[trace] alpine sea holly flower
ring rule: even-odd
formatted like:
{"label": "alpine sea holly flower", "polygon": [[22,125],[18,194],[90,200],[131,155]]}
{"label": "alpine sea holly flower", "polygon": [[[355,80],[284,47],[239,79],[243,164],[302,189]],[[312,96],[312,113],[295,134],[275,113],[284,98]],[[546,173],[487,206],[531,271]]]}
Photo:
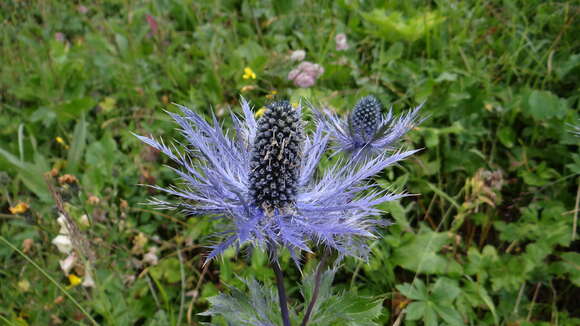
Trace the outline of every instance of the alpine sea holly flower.
{"label": "alpine sea holly flower", "polygon": [[216,118],[210,124],[198,114],[183,106],[178,106],[183,115],[170,113],[188,143],[179,150],[152,138],[137,136],[143,141],[167,155],[179,167],[172,169],[181,177],[182,185],[165,188],[153,187],[181,199],[178,203],[157,199],[151,200],[157,207],[178,209],[188,216],[214,216],[226,225],[220,234],[221,242],[214,246],[207,259],[212,259],[231,246],[240,247],[246,244],[274,250],[280,247],[288,248],[297,262],[299,251],[311,251],[312,245],[322,245],[336,250],[342,255],[364,256],[369,252],[364,238],[374,237],[374,227],[386,223],[377,219],[381,212],[373,206],[399,198],[406,194],[393,194],[364,183],[366,179],[378,173],[387,167],[411,155],[416,151],[398,152],[391,155],[382,154],[364,162],[343,161],[315,177],[318,163],[327,146],[328,136],[324,134],[322,126],[318,125],[310,136],[305,133],[301,115],[301,107],[294,108],[287,100],[270,103],[263,115],[256,121],[248,102],[242,99],[243,120],[232,113],[235,135],[223,132]]}
{"label": "alpine sea holly flower", "polygon": [[382,114],[383,105],[375,96],[366,96],[359,100],[352,111],[348,115],[346,119],[342,119],[337,115],[333,113],[323,113],[315,111],[317,118],[331,138],[333,142],[333,149],[337,152],[344,152],[350,154],[355,161],[378,155],[395,149],[394,145],[403,136],[416,125],[421,122],[418,119],[418,113],[422,106],[422,104],[407,113],[402,115],[398,118],[394,118],[391,110],[386,114]]}

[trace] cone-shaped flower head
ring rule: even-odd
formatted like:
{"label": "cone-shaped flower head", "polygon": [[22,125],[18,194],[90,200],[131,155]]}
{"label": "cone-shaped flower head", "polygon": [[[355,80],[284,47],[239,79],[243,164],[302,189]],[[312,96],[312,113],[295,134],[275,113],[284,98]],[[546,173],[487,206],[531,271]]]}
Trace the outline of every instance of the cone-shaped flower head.
{"label": "cone-shaped flower head", "polygon": [[267,110],[257,123],[257,132],[254,142],[250,162],[249,189],[253,202],[257,207],[261,207],[266,213],[271,214],[275,208],[284,211],[293,211],[295,204],[299,179],[299,175],[302,158],[303,137],[303,129],[299,113],[293,109],[288,101],[280,101],[268,105]]}
{"label": "cone-shaped flower head", "polygon": [[349,116],[350,121],[349,122],[350,129],[357,147],[362,147],[373,139],[381,121],[382,103],[373,96],[368,96],[361,99],[355,106]]}
{"label": "cone-shaped flower head", "polygon": [[301,119],[301,107],[294,108],[286,101],[271,103],[261,118],[256,121],[248,103],[242,99],[243,120],[232,114],[236,136],[231,138],[221,128],[214,116],[212,125],[199,115],[185,107],[179,106],[184,115],[170,114],[179,125],[188,145],[171,148],[152,138],[138,136],[141,140],[168,155],[178,166],[173,170],[181,177],[182,184],[167,188],[153,187],[180,199],[176,202],[155,199],[151,202],[161,208],[179,209],[188,216],[212,216],[223,222],[223,230],[218,234],[220,241],[207,258],[213,258],[231,246],[239,247],[246,244],[267,248],[286,247],[298,262],[298,251],[310,251],[311,245],[322,245],[336,250],[342,255],[365,256],[368,252],[365,239],[374,236],[375,226],[386,224],[376,218],[382,213],[374,206],[405,196],[378,189],[364,183],[368,178],[380,172],[386,167],[412,155],[414,151],[379,155],[369,160],[358,162],[351,160],[340,162],[314,177],[319,161],[327,146],[328,137],[319,124],[312,135],[306,136]]}
{"label": "cone-shaped flower head", "polygon": [[391,110],[386,114],[382,114],[383,105],[375,96],[366,96],[359,100],[346,119],[342,119],[334,113],[328,112],[323,113],[316,111],[317,119],[322,125],[333,141],[333,148],[336,153],[343,152],[348,154],[356,161],[367,159],[373,157],[386,151],[391,151],[395,149],[395,145],[400,138],[420,122],[418,119],[418,113],[422,105],[397,118],[394,118]]}

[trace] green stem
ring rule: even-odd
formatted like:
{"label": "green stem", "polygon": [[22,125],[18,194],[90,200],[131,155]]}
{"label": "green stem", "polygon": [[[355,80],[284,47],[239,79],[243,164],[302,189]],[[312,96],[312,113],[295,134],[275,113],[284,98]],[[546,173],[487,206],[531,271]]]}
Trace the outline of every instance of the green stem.
{"label": "green stem", "polygon": [[278,261],[276,256],[276,260],[272,262],[272,267],[275,273],[278,292],[279,301],[281,312],[283,323],[284,326],[291,326],[289,315],[287,299],[286,293],[284,285],[283,274],[280,268]]}
{"label": "green stem", "polygon": [[301,326],[306,326],[308,323],[318,297],[322,275],[325,265],[325,261],[327,254],[325,253],[322,258],[317,268],[315,279],[315,285],[313,291],[312,297],[308,306],[305,314],[302,321]]}

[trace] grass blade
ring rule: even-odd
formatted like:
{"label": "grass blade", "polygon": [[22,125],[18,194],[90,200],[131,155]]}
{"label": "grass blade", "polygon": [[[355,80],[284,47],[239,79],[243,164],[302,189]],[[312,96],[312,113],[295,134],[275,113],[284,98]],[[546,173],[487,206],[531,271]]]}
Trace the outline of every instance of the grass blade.
{"label": "grass blade", "polygon": [[68,298],[69,298],[73,303],[90,321],[94,325],[99,325],[92,317],[78,302],[72,295],[53,278],[43,269],[24,253],[16,247],[10,242],[2,236],[0,234],[0,240],[6,244],[9,247],[14,250],[24,258],[34,267],[39,271],[51,282]]}

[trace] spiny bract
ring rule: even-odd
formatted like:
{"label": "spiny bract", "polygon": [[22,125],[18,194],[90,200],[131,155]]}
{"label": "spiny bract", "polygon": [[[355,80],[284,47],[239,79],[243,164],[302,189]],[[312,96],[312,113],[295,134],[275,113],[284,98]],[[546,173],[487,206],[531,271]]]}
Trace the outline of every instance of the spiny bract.
{"label": "spiny bract", "polygon": [[167,155],[177,166],[174,170],[183,182],[167,188],[154,186],[154,188],[180,199],[176,202],[153,198],[152,203],[160,208],[178,209],[187,216],[211,216],[223,222],[218,236],[220,240],[206,259],[210,260],[231,246],[239,247],[247,243],[272,250],[281,247],[288,248],[298,264],[300,251],[311,251],[311,246],[320,245],[335,249],[342,256],[350,255],[364,257],[369,251],[366,240],[374,235],[375,226],[388,224],[378,218],[382,213],[374,206],[406,196],[403,194],[393,194],[364,182],[387,167],[411,155],[416,151],[381,154],[363,162],[341,161],[321,172],[319,177],[313,178],[328,142],[328,136],[324,134],[322,125],[317,125],[312,135],[304,135],[300,107],[294,109],[285,101],[273,103],[260,121],[256,121],[248,103],[242,98],[243,120],[232,114],[236,137],[228,137],[214,116],[211,124],[198,114],[183,106],[178,106],[183,115],[169,113],[180,127],[188,145],[168,147],[162,142],[149,137],[137,136],[141,140]]}
{"label": "spiny bract", "polygon": [[420,122],[418,118],[418,113],[423,104],[394,119],[391,109],[387,114],[381,114],[382,104],[375,96],[366,96],[359,100],[346,119],[342,119],[336,114],[328,111],[322,112],[314,110],[316,118],[331,138],[333,144],[332,148],[335,153],[345,153],[350,156],[352,160],[357,161],[365,160],[395,149],[395,145],[399,139]]}

